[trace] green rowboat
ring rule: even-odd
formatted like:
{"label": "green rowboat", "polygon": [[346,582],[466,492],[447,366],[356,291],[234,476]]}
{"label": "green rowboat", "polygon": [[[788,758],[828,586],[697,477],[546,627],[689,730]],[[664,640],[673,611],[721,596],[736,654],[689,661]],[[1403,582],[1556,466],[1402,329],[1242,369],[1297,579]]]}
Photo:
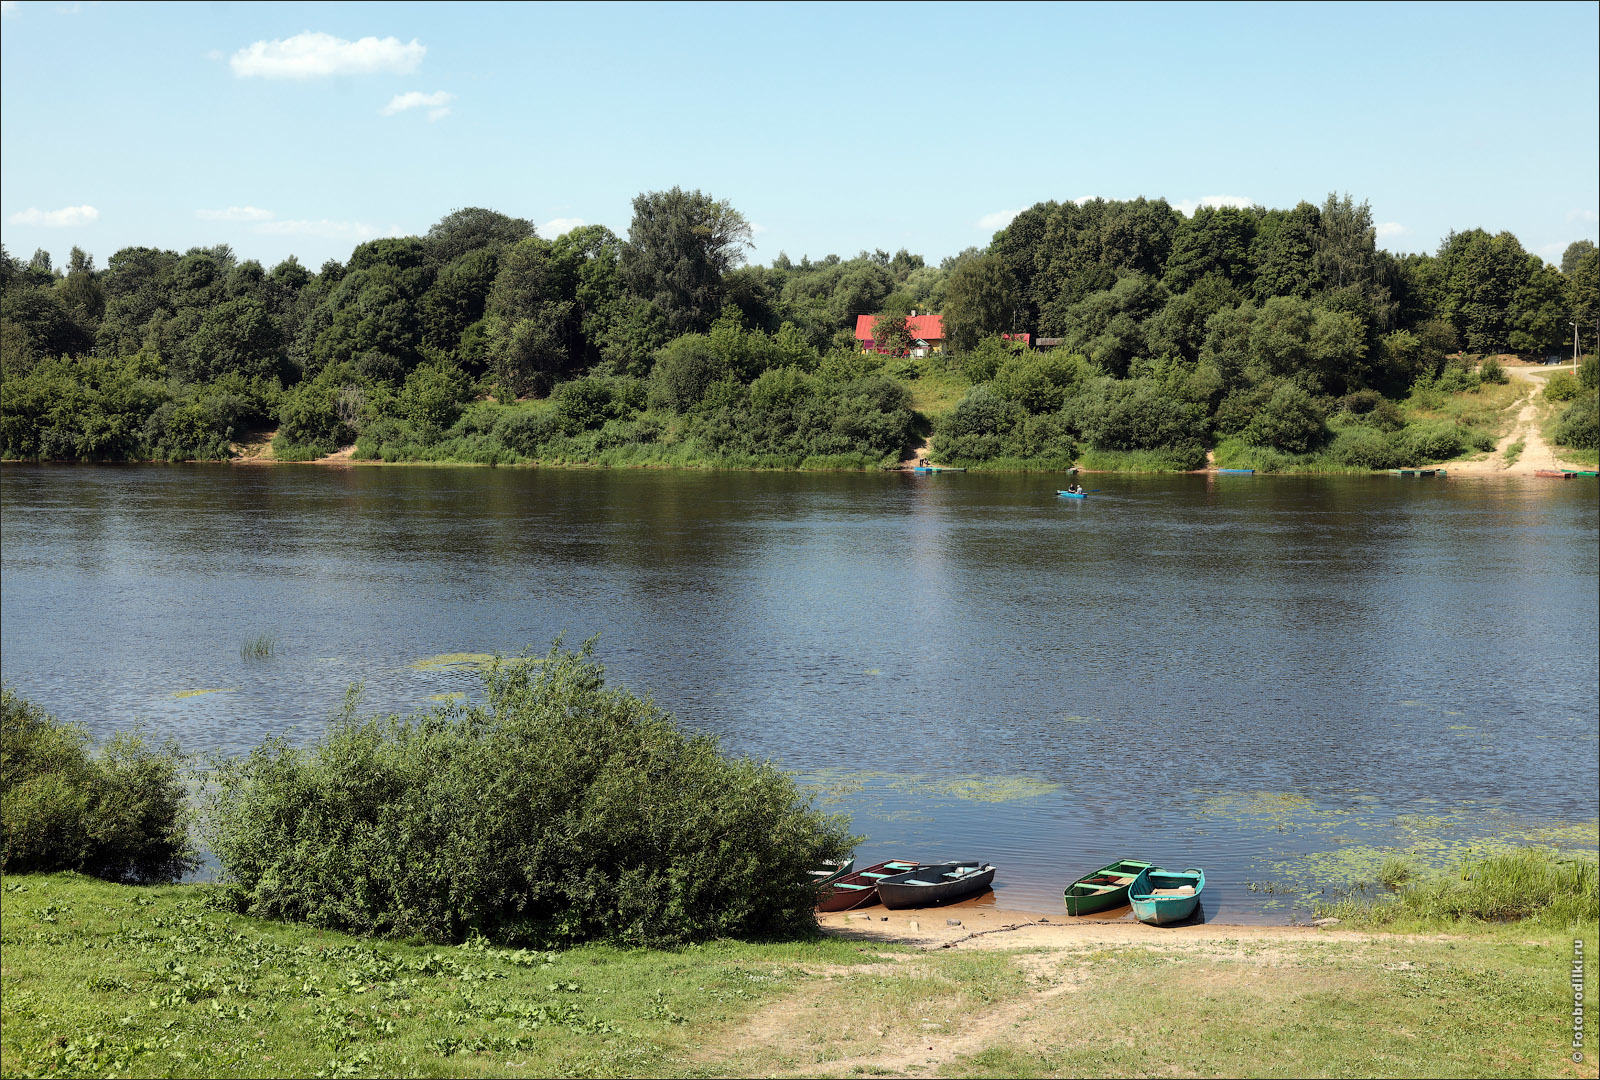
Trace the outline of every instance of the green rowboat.
{"label": "green rowboat", "polygon": [[1171,925],[1192,917],[1199,903],[1205,882],[1203,870],[1190,868],[1180,872],[1153,867],[1140,872],[1129,891],[1129,900],[1136,918],[1150,925]]}
{"label": "green rowboat", "polygon": [[1092,914],[1128,904],[1128,889],[1140,872],[1148,869],[1152,864],[1135,860],[1119,860],[1077,880],[1065,889],[1065,914],[1072,916]]}

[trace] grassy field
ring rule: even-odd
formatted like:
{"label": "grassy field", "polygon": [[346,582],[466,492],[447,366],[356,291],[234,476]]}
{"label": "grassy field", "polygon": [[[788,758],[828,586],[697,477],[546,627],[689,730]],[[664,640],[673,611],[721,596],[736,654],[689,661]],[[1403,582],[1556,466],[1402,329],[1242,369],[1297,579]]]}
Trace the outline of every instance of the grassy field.
{"label": "grassy field", "polygon": [[515,1075],[633,1076],[886,1075],[1021,1076],[1244,1075],[1595,1076],[1592,1008],[1584,1063],[1571,1062],[1570,931],[1512,924],[1448,934],[1406,935],[1213,926],[1109,941],[1064,935],[1049,947],[932,949],[849,936],[770,944],[715,943],[667,952],[588,946],[559,953],[377,942],[226,914],[207,907],[204,887],[125,888],[74,875],[9,876],[4,883],[0,1069],[7,1076],[446,1076]]}

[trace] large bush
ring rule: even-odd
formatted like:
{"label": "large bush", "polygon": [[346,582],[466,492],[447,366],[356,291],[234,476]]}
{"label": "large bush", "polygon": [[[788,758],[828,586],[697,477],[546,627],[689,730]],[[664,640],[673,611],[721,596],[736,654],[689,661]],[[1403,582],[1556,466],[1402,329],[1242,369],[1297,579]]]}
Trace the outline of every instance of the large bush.
{"label": "large bush", "polygon": [[179,773],[181,759],[174,745],[152,750],[136,736],[116,735],[97,756],[89,754],[89,738],[80,726],[62,723],[5,688],[0,694],[0,866],[7,873],[77,870],[116,881],[152,882],[173,880],[199,864],[188,834],[190,815]]}
{"label": "large bush", "polygon": [[1555,440],[1559,445],[1580,449],[1600,449],[1600,397],[1592,392],[1577,399],[1562,414],[1554,433]]}
{"label": "large bush", "polygon": [[352,707],[310,751],[273,743],[218,767],[206,832],[222,868],[222,893],[239,911],[361,932],[457,940],[474,933],[505,942],[550,943],[596,938],[645,943],[790,932],[809,926],[816,894],[803,869],[851,850],[842,821],[815,812],[786,775],[767,765],[723,756],[712,738],[684,734],[652,703],[607,687],[588,646],[576,654],[556,647],[547,657],[494,666],[486,676],[486,706],[451,705],[411,718],[355,719]]}

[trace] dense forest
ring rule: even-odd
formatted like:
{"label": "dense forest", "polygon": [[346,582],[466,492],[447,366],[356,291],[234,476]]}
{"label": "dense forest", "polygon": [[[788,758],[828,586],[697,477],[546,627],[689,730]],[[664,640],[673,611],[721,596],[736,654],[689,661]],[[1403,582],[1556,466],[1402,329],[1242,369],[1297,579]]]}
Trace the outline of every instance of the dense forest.
{"label": "dense forest", "polygon": [[[1597,318],[1597,250],[1588,240],[1570,245],[1558,268],[1525,251],[1511,233],[1452,232],[1435,255],[1394,256],[1378,247],[1369,208],[1347,196],[1281,210],[1202,207],[1188,218],[1162,200],[1044,202],[1022,212],[987,244],[932,265],[905,250],[746,266],[751,226],[728,202],[678,188],[638,195],[626,239],[598,225],[543,239],[529,221],[474,207],[451,212],[421,236],[372,240],[313,272],[292,257],[269,269],[223,245],[184,252],[127,247],[100,268],[76,247],[62,269],[42,250],[26,263],[0,250],[0,451],[10,459],[132,460],[226,459],[246,433],[271,431],[277,460],[309,460],[349,445],[364,459],[702,464],[753,467],[869,467],[892,461],[931,432],[934,455],[948,462],[997,467],[1059,466],[1088,457],[1105,467],[1195,468],[1206,458],[1375,469],[1487,449],[1484,432],[1411,406],[1504,377],[1491,355],[1572,353],[1575,332],[1592,352]],[[857,315],[876,314],[880,342],[903,345],[912,311],[941,314],[948,348],[925,358],[861,352],[853,335]],[[1597,410],[1592,363],[1570,386],[1558,438],[1574,448],[1596,447]],[[1001,336],[1024,334],[1056,343],[1046,351]]]}

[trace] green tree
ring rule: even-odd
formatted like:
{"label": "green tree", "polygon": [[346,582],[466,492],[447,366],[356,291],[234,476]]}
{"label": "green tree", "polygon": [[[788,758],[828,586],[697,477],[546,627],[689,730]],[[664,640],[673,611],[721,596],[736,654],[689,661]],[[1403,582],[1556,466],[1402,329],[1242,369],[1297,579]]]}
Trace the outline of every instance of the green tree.
{"label": "green tree", "polygon": [[1591,341],[1600,341],[1600,254],[1592,246],[1574,259],[1571,271],[1567,273],[1569,318],[1572,326],[1575,355],[1579,351],[1584,334],[1588,332]]}
{"label": "green tree", "polygon": [[751,243],[752,230],[745,218],[728,203],[696,190],[689,193],[675,186],[671,190],[642,193],[633,200],[633,217],[627,242],[621,251],[621,271],[626,285],[637,297],[654,302],[674,334],[706,330],[720,312],[725,296],[723,276],[740,264]]}
{"label": "green tree", "polygon": [[1248,291],[1253,273],[1251,250],[1257,227],[1257,214],[1240,208],[1201,206],[1178,228],[1166,263],[1163,283],[1169,291],[1182,293],[1208,274],[1218,276],[1238,288]]}
{"label": "green tree", "polygon": [[507,246],[538,235],[530,221],[479,207],[455,209],[430,228],[425,238],[432,257],[441,264],[449,263],[468,253]]}
{"label": "green tree", "polygon": [[1017,285],[1001,255],[989,254],[965,262],[953,271],[947,289],[945,308],[942,313],[942,326],[947,342],[957,351],[971,350],[983,337],[1014,332],[1017,315]]}
{"label": "green tree", "polygon": [[1481,353],[1497,351],[1509,345],[1512,326],[1512,311],[1516,296],[1542,262],[1524,251],[1512,233],[1504,232],[1492,236],[1481,228],[1462,232],[1451,232],[1438,253],[1437,301],[1440,314],[1453,324],[1466,350]]}

